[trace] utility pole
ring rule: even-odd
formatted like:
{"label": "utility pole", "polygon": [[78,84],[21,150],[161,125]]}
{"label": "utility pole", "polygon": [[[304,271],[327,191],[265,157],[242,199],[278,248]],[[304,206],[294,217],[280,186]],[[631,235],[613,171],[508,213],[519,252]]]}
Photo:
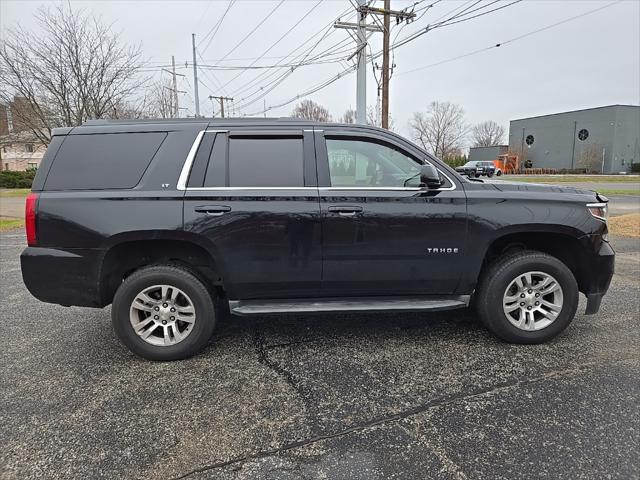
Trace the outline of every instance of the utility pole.
{"label": "utility pole", "polygon": [[209,96],[208,98],[213,101],[215,99],[219,101],[220,106],[221,118],[225,118],[224,111],[224,101],[233,101],[233,98],[221,96]]}
{"label": "utility pole", "polygon": [[366,29],[366,12],[361,11],[361,7],[365,5],[365,0],[357,0],[359,8],[358,11],[358,19],[357,36],[358,42],[357,65],[356,113],[356,121],[360,124],[366,124],[366,53],[367,41],[365,27]]}
{"label": "utility pole", "polygon": [[389,89],[390,71],[389,64],[390,30],[390,0],[384,0],[384,10],[385,10],[383,23],[384,27],[383,32],[383,50],[382,73],[382,128],[387,129],[389,128]]}
{"label": "utility pole", "polygon": [[[334,22],[334,28],[339,28],[356,31],[357,50],[348,60],[357,55],[357,87],[356,110],[356,123],[366,124],[366,55],[367,41],[366,32],[383,32],[383,81],[382,124],[384,128],[388,128],[389,98],[389,56],[390,46],[389,42],[390,26],[390,17],[394,17],[397,23],[404,21],[409,22],[416,17],[415,13],[404,10],[400,11],[390,10],[390,0],[384,0],[384,9],[366,6],[366,0],[357,0],[358,4],[357,8],[358,20],[357,24],[339,21]],[[366,24],[366,18],[368,13],[384,16],[384,28],[376,24]]]}
{"label": "utility pole", "polygon": [[186,92],[178,90],[177,83],[177,76],[183,76],[185,75],[176,73],[175,68],[175,58],[172,54],[172,70],[168,70],[163,68],[162,70],[171,74],[172,76],[172,84],[171,88],[164,86],[162,87],[171,90],[172,95],[171,106],[171,114],[172,118],[178,118],[180,115],[180,110],[178,97],[178,93],[186,93]]}
{"label": "utility pole", "polygon": [[193,64],[194,86],[195,113],[196,118],[200,117],[200,113],[199,98],[198,90],[197,67],[196,50],[195,37],[195,33],[192,33],[192,44]]}
{"label": "utility pole", "polygon": [[172,54],[172,77],[173,81],[174,107],[174,118],[177,118],[179,115],[178,90],[177,92],[177,78],[175,68],[175,58]]}

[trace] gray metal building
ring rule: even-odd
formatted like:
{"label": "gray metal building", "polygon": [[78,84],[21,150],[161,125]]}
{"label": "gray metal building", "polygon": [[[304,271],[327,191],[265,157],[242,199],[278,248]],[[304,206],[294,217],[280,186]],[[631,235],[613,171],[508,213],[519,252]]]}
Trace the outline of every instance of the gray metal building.
{"label": "gray metal building", "polygon": [[498,160],[499,156],[507,153],[508,149],[508,145],[495,145],[497,146],[477,147],[470,147],[468,159],[470,161],[489,161]]}
{"label": "gray metal building", "polygon": [[640,106],[623,105],[606,106],[547,115],[514,120],[510,121],[509,138],[509,153],[518,155],[522,166],[528,160],[533,168],[547,168],[560,170],[583,169],[606,173],[630,172],[632,163],[640,163]]}

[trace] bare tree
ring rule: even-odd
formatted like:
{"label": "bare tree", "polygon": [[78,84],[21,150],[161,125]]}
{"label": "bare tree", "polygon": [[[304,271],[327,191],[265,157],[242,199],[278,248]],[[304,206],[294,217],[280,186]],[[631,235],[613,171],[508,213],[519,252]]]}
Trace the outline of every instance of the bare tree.
{"label": "bare tree", "polygon": [[344,114],[340,120],[341,123],[350,124],[355,124],[356,120],[356,111],[350,108],[346,110]]}
{"label": "bare tree", "polygon": [[502,144],[504,139],[505,131],[504,127],[493,121],[489,120],[478,124],[473,127],[472,135],[473,139],[473,146],[480,147],[488,147]]}
{"label": "bare tree", "polygon": [[173,118],[178,116],[177,114],[173,91],[172,90],[172,83],[169,81],[160,81],[152,84],[147,93],[146,104],[146,110],[141,116],[156,118]]}
{"label": "bare tree", "polygon": [[413,138],[436,156],[443,159],[459,154],[462,150],[464,140],[469,130],[464,120],[464,111],[461,106],[447,102],[432,102],[426,112],[415,112],[409,123]]}
{"label": "bare tree", "polygon": [[144,82],[138,74],[143,61],[140,48],[124,45],[108,25],[82,11],[72,11],[60,3],[53,7],[41,7],[35,16],[40,29],[36,34],[18,26],[6,30],[0,49],[0,100],[9,106],[15,97],[21,99],[20,106],[11,111],[42,143],[48,143],[52,128],[60,126],[76,126],[91,118],[108,118],[119,116],[119,108],[126,104]]}
{"label": "bare tree", "polygon": [[587,173],[600,173],[602,170],[603,147],[600,145],[592,144],[581,149],[577,154],[577,158],[576,165],[580,168],[584,168]]}
{"label": "bare tree", "polygon": [[327,122],[331,121],[331,115],[327,109],[319,104],[311,100],[302,100],[294,109],[291,114],[292,117],[322,122]]}

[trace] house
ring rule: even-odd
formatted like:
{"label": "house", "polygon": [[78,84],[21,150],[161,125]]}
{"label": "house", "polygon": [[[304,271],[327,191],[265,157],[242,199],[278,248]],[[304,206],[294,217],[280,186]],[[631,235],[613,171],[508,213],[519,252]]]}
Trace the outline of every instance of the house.
{"label": "house", "polygon": [[46,146],[33,133],[15,112],[19,110],[23,112],[29,109],[27,100],[22,97],[16,97],[8,104],[0,104],[0,170],[23,171],[32,168],[38,168],[46,150]]}
{"label": "house", "polygon": [[21,171],[34,168],[38,168],[46,150],[46,146],[41,143],[31,132],[24,131],[19,133],[13,133],[6,135],[0,137],[0,166],[2,170]]}

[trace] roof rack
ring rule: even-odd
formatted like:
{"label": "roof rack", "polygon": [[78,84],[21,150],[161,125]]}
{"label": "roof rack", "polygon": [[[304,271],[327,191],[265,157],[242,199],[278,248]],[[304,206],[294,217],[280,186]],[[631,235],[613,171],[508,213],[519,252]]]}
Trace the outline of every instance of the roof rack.
{"label": "roof rack", "polygon": [[85,121],[82,125],[85,126],[107,125],[130,124],[149,124],[194,123],[259,123],[272,122],[293,123],[316,124],[321,122],[291,117],[239,117],[217,118],[209,118],[202,117],[198,118],[169,118],[161,119],[157,118],[141,119],[94,119]]}

